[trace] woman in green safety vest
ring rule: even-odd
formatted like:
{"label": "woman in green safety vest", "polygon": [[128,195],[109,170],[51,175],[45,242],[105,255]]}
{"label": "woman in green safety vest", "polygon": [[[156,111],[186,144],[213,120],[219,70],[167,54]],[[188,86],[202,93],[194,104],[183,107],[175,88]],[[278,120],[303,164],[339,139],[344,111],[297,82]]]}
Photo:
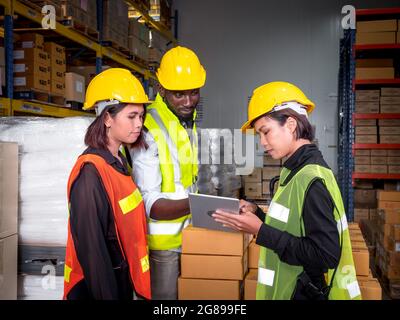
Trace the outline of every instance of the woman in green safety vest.
{"label": "woman in green safety vest", "polygon": [[261,143],[268,154],[274,159],[286,159],[280,174],[278,187],[266,214],[254,204],[241,200],[241,214],[236,216],[218,209],[213,216],[215,220],[233,229],[257,235],[256,241],[261,247],[258,268],[257,299],[266,300],[325,300],[329,299],[342,300],[361,300],[361,294],[356,277],[345,211],[339,189],[333,173],[324,160],[316,145],[312,144],[314,137],[314,131],[308,119],[308,114],[312,112],[315,106],[298,87],[286,82],[272,82],[255,89],[248,107],[248,120],[242,127],[243,132],[256,132],[260,137]]}

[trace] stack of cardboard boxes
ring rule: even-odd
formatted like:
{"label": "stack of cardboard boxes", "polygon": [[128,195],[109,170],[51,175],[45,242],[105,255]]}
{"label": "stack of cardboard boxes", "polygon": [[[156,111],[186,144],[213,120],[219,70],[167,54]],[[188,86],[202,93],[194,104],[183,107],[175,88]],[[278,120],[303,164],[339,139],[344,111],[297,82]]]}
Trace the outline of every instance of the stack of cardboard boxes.
{"label": "stack of cardboard boxes", "polygon": [[149,63],[153,64],[154,65],[158,65],[163,55],[166,51],[167,47],[167,40],[157,32],[152,30],[150,33],[150,38],[149,59]]}
{"label": "stack of cardboard boxes", "polygon": [[135,19],[131,18],[129,21],[129,48],[132,54],[144,61],[146,64],[149,57],[149,45],[150,39],[149,34],[149,30],[145,24],[139,22]]}
{"label": "stack of cardboard boxes", "polygon": [[249,235],[243,233],[218,231],[189,226],[183,230],[182,237],[181,274],[178,280],[178,298],[181,300],[240,300],[242,296],[242,290],[243,281],[248,269],[248,247],[251,239]]}
{"label": "stack of cardboard boxes", "polygon": [[372,183],[359,183],[355,186],[359,188],[354,190],[354,202],[355,206],[354,213],[354,222],[359,223],[361,219],[372,220],[376,219],[377,204],[376,199],[376,190],[372,188]]}
{"label": "stack of cardboard boxes", "polygon": [[46,93],[50,93],[50,79],[51,75],[50,70],[50,59],[48,53],[44,49],[44,38],[40,34],[28,33],[19,35],[19,40],[16,44],[16,48],[13,53],[14,59],[14,91],[28,91],[32,90]]}
{"label": "stack of cardboard boxes", "polygon": [[[269,201],[271,200],[270,187],[270,183],[271,179],[275,177],[280,175],[282,161],[274,159],[267,155],[263,155],[263,168],[255,168],[252,174],[244,177],[244,192],[246,199],[253,199],[255,200],[260,199]],[[275,185],[275,192],[277,187],[277,182]]]}
{"label": "stack of cardboard boxes", "polygon": [[71,20],[73,26],[79,30],[89,34],[96,33],[97,29],[97,0],[62,0],[61,9],[63,18],[66,19]]}
{"label": "stack of cardboard boxes", "polygon": [[129,51],[129,40],[128,35],[129,27],[128,10],[128,6],[126,2],[122,0],[105,0],[103,3],[103,41],[109,41],[120,48]]}
{"label": "stack of cardboard boxes", "polygon": [[370,265],[369,252],[363,236],[358,224],[354,223],[349,223],[349,229],[354,263],[356,271],[357,278],[363,300],[382,300],[382,290],[380,285],[377,279],[373,278],[372,274],[370,270]]}
{"label": "stack of cardboard boxes", "polygon": [[65,75],[65,91],[66,107],[73,107],[75,106],[74,102],[80,103],[84,103],[85,97],[85,80],[84,76],[71,72],[67,72]]}
{"label": "stack of cardboard boxes", "polygon": [[[360,21],[357,24],[356,45],[392,44],[399,43],[398,22],[395,18],[390,20]],[[383,64],[379,63],[376,64],[371,62],[367,65],[360,65],[356,66],[356,79],[362,80],[369,79],[392,79],[395,75],[395,70],[392,63],[386,64],[387,62]]]}
{"label": "stack of cardboard boxes", "polygon": [[65,47],[64,47],[52,42],[45,42],[44,45],[44,50],[48,53],[50,62],[50,92],[52,95],[64,97],[65,93],[65,82],[66,62],[66,58]]}
{"label": "stack of cardboard boxes", "polygon": [[400,299],[400,192],[396,191],[378,191],[378,228],[379,232],[376,252],[375,263],[377,266],[389,287],[389,291],[392,298]]}
{"label": "stack of cardboard boxes", "polygon": [[256,300],[256,293],[258,274],[258,263],[260,250],[260,246],[256,244],[256,239],[253,239],[249,246],[248,253],[248,259],[249,273],[246,275],[244,289],[244,300]]}
{"label": "stack of cardboard boxes", "polygon": [[17,297],[17,243],[18,239],[17,230],[18,202],[18,144],[14,143],[0,142],[0,300],[11,299],[15,300]]}

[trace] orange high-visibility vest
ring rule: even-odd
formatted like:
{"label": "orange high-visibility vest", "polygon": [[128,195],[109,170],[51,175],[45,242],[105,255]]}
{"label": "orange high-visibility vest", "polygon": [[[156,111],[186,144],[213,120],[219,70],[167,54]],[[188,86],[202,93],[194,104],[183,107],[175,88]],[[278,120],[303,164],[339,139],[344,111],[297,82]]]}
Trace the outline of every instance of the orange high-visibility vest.
{"label": "orange high-visibility vest", "polygon": [[[99,173],[109,199],[114,216],[115,227],[120,248],[124,258],[127,262],[129,266],[130,277],[134,286],[135,291],[144,298],[151,299],[151,289],[147,242],[146,238],[147,232],[147,227],[144,204],[139,190],[133,181],[131,176],[127,176],[119,172],[107,163],[102,157],[91,154],[87,154],[79,157],[70,175],[68,183],[68,200],[70,203],[70,196],[71,188],[85,163],[92,163],[96,168]],[[84,275],[76,253],[70,228],[70,224],[68,220],[68,238],[67,243],[64,276],[64,299],[66,299],[68,294],[75,285],[84,278]]]}

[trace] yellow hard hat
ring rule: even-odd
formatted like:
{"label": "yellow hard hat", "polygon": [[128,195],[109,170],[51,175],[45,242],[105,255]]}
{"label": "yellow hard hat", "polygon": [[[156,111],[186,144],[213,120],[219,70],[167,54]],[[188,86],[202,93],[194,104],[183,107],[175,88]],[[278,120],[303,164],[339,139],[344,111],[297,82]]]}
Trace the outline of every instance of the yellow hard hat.
{"label": "yellow hard hat", "polygon": [[278,82],[270,82],[259,87],[254,90],[248,106],[248,120],[241,128],[242,132],[246,132],[246,129],[252,128],[253,121],[265,114],[273,110],[273,108],[287,102],[297,102],[303,105],[307,108],[307,114],[311,113],[315,106],[315,104],[307,98],[305,94],[296,86],[290,83],[277,81]]}
{"label": "yellow hard hat", "polygon": [[204,86],[206,78],[206,72],[195,53],[191,50],[184,47],[178,46],[171,49],[164,54],[156,74],[159,82],[166,90],[185,90],[196,89]]}
{"label": "yellow hard hat", "polygon": [[110,68],[96,75],[90,82],[86,92],[86,96],[83,110],[86,110],[94,108],[97,102],[104,101],[118,101],[122,103],[142,104],[147,103],[151,103],[148,98],[141,83],[129,70],[121,68]]}

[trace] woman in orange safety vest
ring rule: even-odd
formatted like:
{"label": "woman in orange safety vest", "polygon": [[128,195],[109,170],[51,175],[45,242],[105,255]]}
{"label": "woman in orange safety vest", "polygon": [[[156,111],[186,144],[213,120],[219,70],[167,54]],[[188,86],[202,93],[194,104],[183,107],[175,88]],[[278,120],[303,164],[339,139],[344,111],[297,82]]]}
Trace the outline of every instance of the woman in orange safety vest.
{"label": "woman in orange safety vest", "polygon": [[90,83],[87,89],[84,110],[95,108],[97,117],[89,127],[85,137],[85,143],[88,147],[78,159],[69,177],[68,186],[69,219],[64,278],[64,299],[74,300],[79,299],[109,299],[132,300],[135,295],[151,300],[151,292],[147,242],[146,237],[147,232],[145,210],[141,195],[129,172],[126,160],[120,151],[121,145],[128,144],[137,147],[146,147],[142,135],[142,127],[145,113],[144,104],[149,103],[148,98],[140,82],[127,69],[111,68],[97,75]]}

